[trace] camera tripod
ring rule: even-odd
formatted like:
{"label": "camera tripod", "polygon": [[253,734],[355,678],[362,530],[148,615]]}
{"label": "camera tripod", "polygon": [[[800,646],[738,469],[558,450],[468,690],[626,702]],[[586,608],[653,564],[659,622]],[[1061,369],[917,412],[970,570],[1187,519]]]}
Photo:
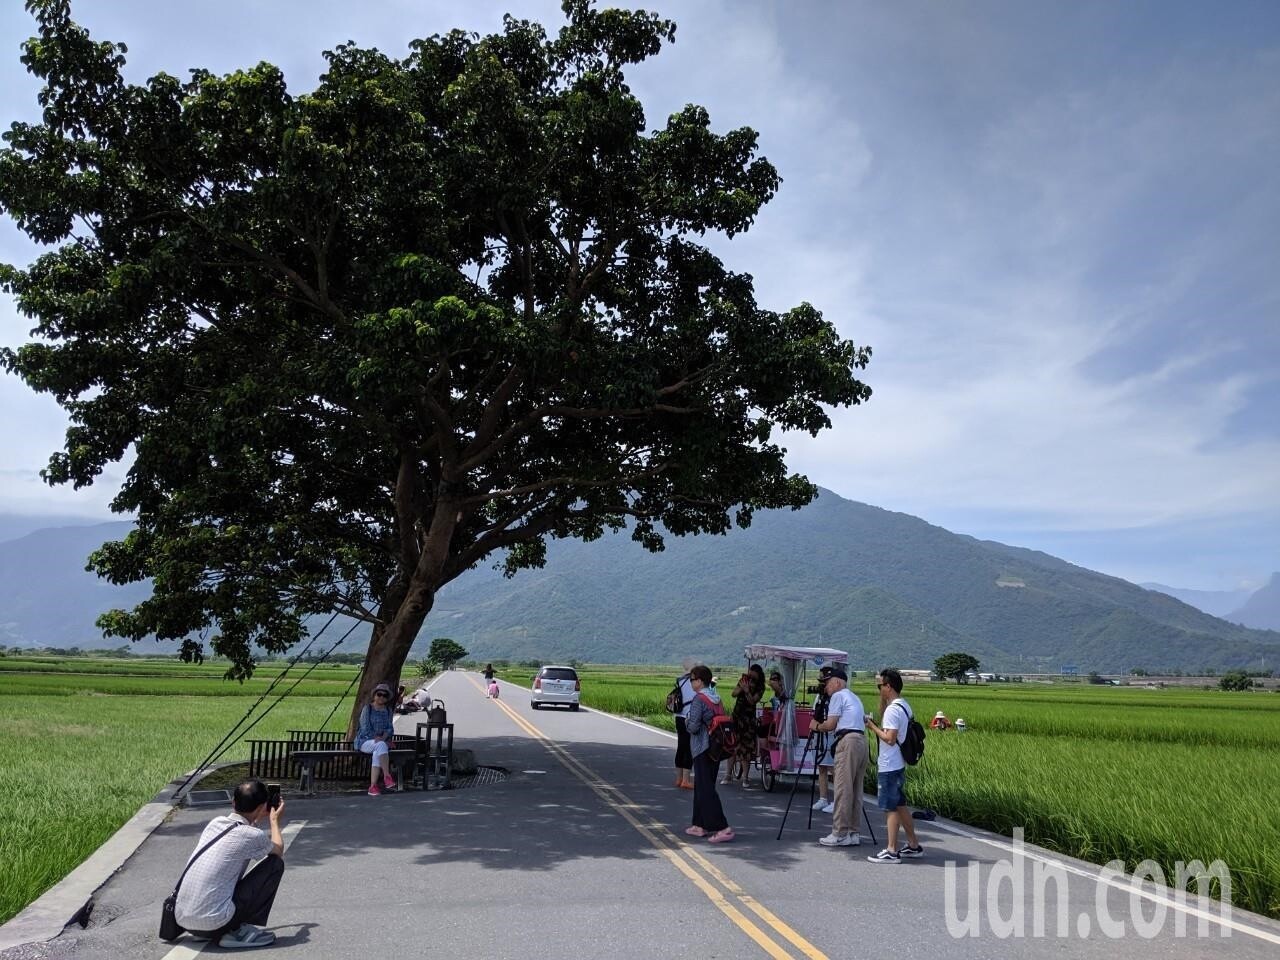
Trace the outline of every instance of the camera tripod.
{"label": "camera tripod", "polygon": [[[780,840],[798,787],[805,764],[805,760],[812,752],[814,759],[812,771],[809,775],[810,783],[808,828],[812,827],[813,806],[812,807],[819,767],[827,756],[827,733],[811,728],[792,786],[776,839]],[[873,846],[877,843],[874,831],[862,800],[863,794],[863,784],[855,784],[855,803],[862,813]],[[831,790],[834,794],[834,776]]]}

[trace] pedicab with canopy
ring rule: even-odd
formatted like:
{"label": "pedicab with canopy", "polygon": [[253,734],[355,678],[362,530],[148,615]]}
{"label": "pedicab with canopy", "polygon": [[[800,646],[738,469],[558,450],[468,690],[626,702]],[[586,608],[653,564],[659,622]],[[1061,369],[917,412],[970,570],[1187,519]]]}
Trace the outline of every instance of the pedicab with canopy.
{"label": "pedicab with canopy", "polygon": [[807,647],[773,644],[750,644],[744,649],[748,664],[759,661],[774,661],[781,678],[786,700],[776,709],[766,708],[762,711],[756,763],[763,788],[769,792],[773,789],[779,774],[808,776],[814,774],[814,750],[805,751],[812,720],[812,707],[808,704],[797,705],[796,694],[805,690],[807,669],[810,663],[817,669],[833,664],[848,665],[849,656],[845,651],[822,647]]}

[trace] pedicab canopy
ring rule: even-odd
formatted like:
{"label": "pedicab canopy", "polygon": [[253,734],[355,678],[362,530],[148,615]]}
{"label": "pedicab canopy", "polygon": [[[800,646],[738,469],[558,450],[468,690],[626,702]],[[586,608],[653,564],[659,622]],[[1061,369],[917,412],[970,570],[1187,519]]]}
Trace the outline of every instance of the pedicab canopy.
{"label": "pedicab canopy", "polygon": [[[752,644],[745,647],[745,656],[748,661],[777,661],[777,668],[782,677],[784,689],[787,697],[778,726],[778,740],[784,744],[792,744],[795,740],[795,696],[803,666],[807,663],[813,663],[818,670],[829,664],[848,664],[849,658],[848,653],[837,649],[821,647],[806,647],[772,644]],[[790,749],[783,749],[784,760],[779,766],[779,770],[787,770],[795,765],[788,761],[794,752]]]}

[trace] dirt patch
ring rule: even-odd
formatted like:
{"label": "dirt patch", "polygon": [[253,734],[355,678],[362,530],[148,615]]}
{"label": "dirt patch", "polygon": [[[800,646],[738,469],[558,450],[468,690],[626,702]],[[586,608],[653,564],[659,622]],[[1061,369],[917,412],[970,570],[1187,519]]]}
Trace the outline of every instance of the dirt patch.
{"label": "dirt patch", "polygon": [[59,724],[47,725],[43,727],[47,732],[60,735],[75,736],[83,736],[99,734],[100,730],[96,727],[86,724],[65,724]]}

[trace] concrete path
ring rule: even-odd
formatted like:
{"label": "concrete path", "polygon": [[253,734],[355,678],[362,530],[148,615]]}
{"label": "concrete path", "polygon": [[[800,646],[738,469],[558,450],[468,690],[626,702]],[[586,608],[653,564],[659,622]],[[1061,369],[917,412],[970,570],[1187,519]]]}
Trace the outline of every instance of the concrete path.
{"label": "concrete path", "polygon": [[[474,749],[480,762],[512,771],[504,783],[455,791],[409,792],[376,798],[360,795],[288,800],[286,873],[270,924],[279,939],[263,956],[317,960],[357,957],[539,958],[800,957],[986,958],[1099,957],[1275,957],[1280,946],[1280,924],[1200,899],[1101,875],[1102,869],[942,820],[919,826],[926,858],[889,867],[865,862],[872,846],[826,850],[815,843],[829,828],[829,817],[807,828],[807,793],[799,793],[781,840],[775,839],[789,792],[724,788],[725,806],[739,840],[718,847],[685,838],[692,794],[672,788],[673,737],[587,709],[531,711],[526,692],[505,684],[500,702],[485,699],[477,674],[444,674],[433,687],[456,726],[458,746]],[[172,947],[154,939],[159,908],[211,811],[179,810],[144,842],[126,865],[99,890],[88,928],[71,927],[55,940],[0,951],[3,960],[45,957],[93,960],[184,958],[230,952],[185,940]],[[883,819],[868,807],[878,837],[883,841]],[[397,722],[409,732],[418,718],[408,715]]]}

